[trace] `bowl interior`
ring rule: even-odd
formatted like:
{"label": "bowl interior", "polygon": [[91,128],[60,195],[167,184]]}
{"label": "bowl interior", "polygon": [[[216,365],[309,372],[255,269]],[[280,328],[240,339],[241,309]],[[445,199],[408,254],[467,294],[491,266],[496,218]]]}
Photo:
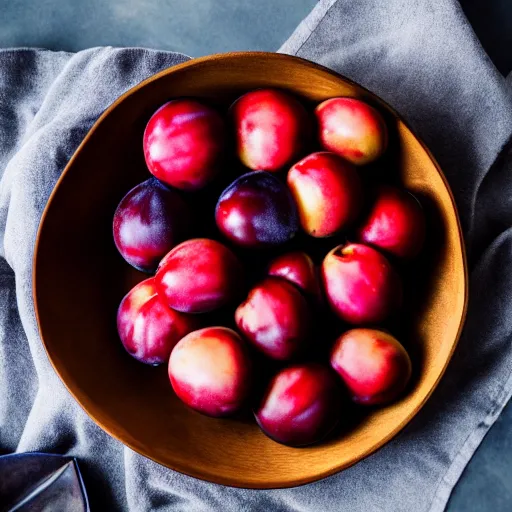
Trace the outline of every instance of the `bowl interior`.
{"label": "bowl interior", "polygon": [[[447,183],[429,153],[393,111],[367,91],[324,68],[296,58],[276,54],[244,53],[222,55],[195,60],[160,73],[124,95],[100,118],[66,168],[50,200],[41,223],[34,263],[34,295],[41,336],[53,365],[74,397],[99,425],[128,446],[158,462],[183,473],[224,484],[248,487],[280,487],[305,483],[351,465],[378,448],[400,430],[422,406],[441,377],[455,347],[464,316],[466,300],[466,276],[464,252],[456,210]],[[391,406],[374,411],[343,434],[316,446],[299,449],[279,445],[263,435],[254,422],[248,420],[221,420],[206,418],[188,409],[173,395],[164,367],[152,368],[139,364],[124,352],[116,334],[115,317],[119,301],[132,285],[146,277],[128,266],[116,252],[111,233],[111,220],[118,202],[131,187],[148,177],[142,154],[142,134],[148,118],[162,103],[174,97],[193,96],[224,106],[245,91],[261,87],[279,87],[289,90],[311,104],[338,95],[360,97],[378,106],[385,114],[392,133],[389,157],[378,167],[421,197],[428,213],[430,240],[422,262],[427,270],[404,269],[411,298],[401,326],[404,343],[412,352],[417,375],[409,394]]]}

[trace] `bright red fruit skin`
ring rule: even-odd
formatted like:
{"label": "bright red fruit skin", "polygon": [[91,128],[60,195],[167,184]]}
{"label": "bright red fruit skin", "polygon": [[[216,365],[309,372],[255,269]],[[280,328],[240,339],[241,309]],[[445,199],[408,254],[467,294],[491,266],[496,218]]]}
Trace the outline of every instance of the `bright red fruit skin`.
{"label": "bright red fruit skin", "polygon": [[347,331],[336,340],[331,353],[331,366],[340,375],[354,402],[366,405],[378,405],[388,403],[395,400],[402,394],[410,379],[412,370],[410,358],[403,346],[390,334],[374,329],[360,328]]}
{"label": "bright red fruit skin", "polygon": [[400,307],[402,300],[402,284],[399,276],[388,261],[386,257],[373,248],[360,244],[348,244],[338,246],[328,253],[323,262],[321,271],[322,275],[322,280],[328,301],[333,311],[343,320],[352,324],[375,324],[383,321],[392,314]]}
{"label": "bright red fruit skin", "polygon": [[133,188],[122,200],[116,210],[113,222],[113,233],[116,246],[121,255],[130,265],[144,272],[153,272],[164,255],[178,243],[182,240],[189,228],[189,209],[176,191],[169,189],[153,177]]}
{"label": "bright red fruit skin", "polygon": [[283,244],[294,237],[298,229],[298,222],[296,209],[291,196],[285,185],[273,175],[266,172],[261,171],[246,174],[240,177],[223,191],[216,206],[215,217],[217,226],[223,235],[238,245],[245,247],[263,248]]}
{"label": "bright red fruit skin", "polygon": [[304,252],[297,251],[283,254],[273,259],[270,264],[267,271],[268,275],[282,278],[294,284],[302,290],[308,297],[312,297],[319,303],[322,299],[322,295],[317,268],[311,258]]}
{"label": "bright red fruit skin", "polygon": [[180,99],[167,102],[155,112],[149,121],[144,132],[143,143],[144,155],[148,168],[153,175],[165,183],[178,189],[187,190],[196,190],[203,187],[215,178],[219,171],[226,145],[226,127],[223,119],[215,110],[194,100],[186,99]]}
{"label": "bright red fruit skin", "polygon": [[315,237],[328,237],[334,235],[355,220],[361,209],[363,202],[363,189],[360,177],[353,165],[343,160],[334,153],[326,152],[317,152],[306,157],[290,168],[287,177],[287,182],[296,203],[301,225],[306,233]]}
{"label": "bright red fruit skin", "polygon": [[277,278],[267,278],[249,292],[247,299],[238,307],[235,313],[235,321],[242,335],[260,351],[270,358],[280,360],[288,360],[302,349],[310,332],[311,316],[307,302],[299,290],[285,280]]}
{"label": "bright red fruit skin", "polygon": [[167,307],[157,294],[154,278],[150,278],[135,286],[123,299],[118,309],[117,318],[117,327],[119,335],[124,347],[131,356],[143,363],[155,365],[167,362],[172,349],[180,339],[193,330],[197,328],[197,320],[193,317],[173,310]]}
{"label": "bright red fruit skin", "polygon": [[221,307],[235,299],[242,284],[243,274],[241,264],[232,251],[218,241],[204,239],[193,239],[183,242],[168,253],[161,262],[155,276],[156,284],[160,294],[170,307],[179,311],[189,313],[202,313],[211,311]]}
{"label": "bright red fruit skin", "polygon": [[425,215],[420,203],[413,195],[408,192],[389,185],[381,185],[376,189],[373,203],[365,219],[358,230],[358,238],[361,242],[371,245],[397,257],[406,258],[412,258],[418,255],[424,245],[426,228]]}
{"label": "bright red fruit skin", "polygon": [[319,441],[332,431],[341,417],[342,403],[339,385],[336,376],[332,370],[317,363],[307,363],[288,367],[277,373],[271,381],[265,394],[255,413],[255,417],[260,427],[264,433],[277,442],[292,446],[302,446],[311,444]]}
{"label": "bright red fruit skin", "polygon": [[173,350],[170,357],[168,370],[171,384],[177,396],[188,406],[206,415],[217,417],[230,415],[236,412],[246,404],[251,390],[251,364],[240,336],[230,329],[222,327],[209,327],[191,333],[182,339]]}
{"label": "bright red fruit skin", "polygon": [[292,96],[282,91],[270,89],[261,89],[247,93],[238,99],[231,107],[231,112],[235,131],[237,150],[240,159],[244,165],[254,170],[277,171],[289,164],[299,155],[310,135],[311,130],[309,117],[305,109],[299,101]]}
{"label": "bright red fruit skin", "polygon": [[386,124],[378,111],[363,101],[353,98],[339,97],[329,99],[318,105],[315,111],[319,128],[319,138],[322,145],[326,150],[334,152],[343,158],[357,165],[369,164],[383,154],[387,146],[388,137]]}

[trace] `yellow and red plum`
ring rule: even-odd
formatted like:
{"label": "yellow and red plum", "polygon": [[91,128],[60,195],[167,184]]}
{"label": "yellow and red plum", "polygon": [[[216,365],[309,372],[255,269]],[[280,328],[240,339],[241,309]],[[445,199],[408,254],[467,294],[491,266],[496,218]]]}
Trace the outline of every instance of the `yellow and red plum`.
{"label": "yellow and red plum", "polygon": [[117,318],[117,327],[120,338],[127,352],[133,357],[143,363],[154,365],[162,364],[168,361],[171,351],[178,341],[187,334],[197,328],[197,319],[193,316],[184,314],[170,309],[157,294],[154,278],[149,278],[135,286],[123,299],[118,309]]}
{"label": "yellow and red plum", "polygon": [[396,311],[400,307],[402,300],[402,283],[399,276],[385,256],[373,248],[360,244],[349,243],[345,245],[341,245],[330,251],[324,259],[321,270],[322,280],[328,301],[333,311],[344,321],[351,324],[373,324],[382,322]]}
{"label": "yellow and red plum", "polygon": [[235,313],[235,320],[239,330],[245,338],[261,352],[272,359],[281,360],[287,360],[300,352],[307,340],[310,333],[311,321],[311,315],[307,301],[296,287],[284,279],[268,277],[250,291],[247,298],[237,309]]}
{"label": "yellow and red plum", "polygon": [[202,313],[212,311],[221,307],[234,300],[238,295],[243,279],[243,272],[240,262],[232,251],[222,244],[213,240],[203,238],[189,240],[178,245],[166,255],[159,265],[155,278],[159,292],[170,308],[187,313]]}
{"label": "yellow and red plum", "polygon": [[275,258],[271,261],[267,271],[268,275],[282,278],[294,284],[298,287],[309,297],[320,303],[322,299],[322,295],[319,278],[318,270],[313,261],[305,252],[297,251],[283,254]]}
{"label": "yellow and red plum", "polygon": [[186,336],[176,345],[171,354],[169,361],[168,371],[171,384],[176,394],[186,405],[203,414],[216,417],[226,416],[236,413],[247,403],[251,389],[251,364],[240,336],[232,330],[224,327],[209,327],[192,332]]}
{"label": "yellow and red plum", "polygon": [[317,363],[305,363],[291,366],[280,371],[272,379],[261,402],[255,411],[255,417],[258,424],[265,434],[277,442],[292,446],[300,446],[309,445],[321,440],[332,431],[339,421],[342,410],[341,390],[336,375],[332,370]]}
{"label": "yellow and red plum", "polygon": [[217,111],[192,99],[179,99],[168,102],[158,109],[149,120],[144,133],[143,142],[144,155],[148,168],[153,175],[165,183],[178,189],[187,190],[196,190],[202,188],[214,179],[219,172],[226,147],[226,129],[224,120]]}
{"label": "yellow and red plum", "polygon": [[330,360],[332,368],[337,372],[343,381],[353,401],[359,404],[370,405],[386,404],[395,400],[403,393],[410,379],[412,370],[411,361],[407,352],[397,339],[385,332],[379,330],[364,328],[357,328],[346,332],[338,338],[333,346]]}
{"label": "yellow and red plum", "polygon": [[330,152],[317,152],[306,157],[291,167],[287,176],[287,182],[296,203],[301,226],[306,233],[315,237],[328,237],[334,235],[355,220],[361,209],[363,202],[363,187],[358,173],[353,165]]}
{"label": "yellow and red plum", "polygon": [[358,239],[362,242],[373,246],[395,256],[403,258],[413,258],[421,251],[425,240],[426,224],[424,212],[418,200],[410,192],[388,185],[381,185],[376,188],[373,204],[358,231]]}
{"label": "yellow and red plum", "polygon": [[183,239],[189,228],[190,211],[177,192],[168,188],[153,177],[133,188],[122,200],[116,210],[113,222],[113,235],[116,246],[121,255],[130,265],[144,272],[153,272],[164,255]]}
{"label": "yellow and red plum", "polygon": [[238,155],[243,164],[253,170],[277,171],[289,164],[299,156],[311,133],[311,124],[306,110],[296,98],[282,91],[270,89],[261,89],[247,93],[241,97],[232,105],[231,110],[235,133],[237,150]]}
{"label": "yellow and red plum", "polygon": [[270,173],[260,171],[247,173],[237,179],[223,191],[216,206],[215,217],[217,226],[223,235],[238,245],[246,247],[269,247],[282,244],[293,238],[298,230],[298,221],[296,209],[292,198],[287,188],[280,180]]}
{"label": "yellow and red plum", "polygon": [[324,149],[334,152],[346,160],[358,165],[368,164],[382,155],[386,149],[388,140],[387,128],[384,120],[377,110],[363,101],[354,98],[344,97],[339,97],[326,100],[316,107],[315,113],[318,122],[320,142]]}

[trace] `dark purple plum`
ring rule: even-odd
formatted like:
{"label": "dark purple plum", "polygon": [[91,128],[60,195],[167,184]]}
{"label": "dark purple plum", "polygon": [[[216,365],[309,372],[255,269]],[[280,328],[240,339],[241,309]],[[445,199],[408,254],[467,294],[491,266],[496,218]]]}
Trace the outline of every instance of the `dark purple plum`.
{"label": "dark purple plum", "polygon": [[190,225],[190,217],[189,210],[186,204],[176,191],[168,188],[153,177],[138,185],[128,192],[118,206],[114,215],[113,228],[114,240],[117,248],[122,256],[130,265],[144,272],[154,272],[164,255],[185,237]]}
{"label": "dark purple plum", "polygon": [[342,410],[342,404],[341,391],[336,374],[330,369],[317,363],[305,363],[287,367],[276,374],[271,381],[258,407],[255,411],[255,417],[260,427],[264,433],[277,442],[292,446],[302,446],[312,444],[319,441],[332,431],[339,421]]}
{"label": "dark purple plum", "polygon": [[216,207],[215,217],[218,228],[231,241],[241,246],[248,247],[270,247],[285,243],[294,237],[298,229],[298,216],[293,200],[286,186],[277,178],[269,173],[262,171],[248,173],[240,177],[224,190],[220,197]]}

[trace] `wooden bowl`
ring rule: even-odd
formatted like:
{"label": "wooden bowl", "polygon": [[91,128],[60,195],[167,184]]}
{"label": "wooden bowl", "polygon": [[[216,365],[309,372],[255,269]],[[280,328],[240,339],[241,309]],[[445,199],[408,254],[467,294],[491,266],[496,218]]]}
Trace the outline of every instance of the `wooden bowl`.
{"label": "wooden bowl", "polygon": [[[467,295],[466,264],[460,226],[452,194],[441,171],[429,151],[392,109],[365,89],[327,69],[307,61],[286,55],[251,52],[209,56],[178,65],[149,78],[120,97],[98,120],[67,165],[44,211],[35,247],[33,285],[35,306],[41,337],[54,368],[78,403],[101,428],[134,450],[170,468],[205,480],[239,487],[270,488],[294,486],[325,477],[355,463],[377,450],[401,430],[421,408],[442,376],[456,346],[465,315]],[[186,408],[174,395],[168,381],[165,367],[146,367],[126,355],[118,339],[115,320],[118,303],[131,286],[146,276],[130,268],[115,250],[110,223],[118,202],[131,187],[148,177],[142,153],[142,134],[148,118],[163,103],[173,97],[191,96],[226,105],[241,93],[260,87],[279,87],[293,92],[311,105],[334,96],[357,96],[378,106],[386,117],[392,135],[389,156],[380,166],[421,197],[428,213],[430,240],[422,263],[427,270],[406,273],[406,280],[415,291],[409,301],[410,311],[405,314],[400,328],[413,357],[417,377],[407,395],[398,403],[373,411],[344,433],[314,447],[288,448],[267,438],[252,421],[207,418]]]}

